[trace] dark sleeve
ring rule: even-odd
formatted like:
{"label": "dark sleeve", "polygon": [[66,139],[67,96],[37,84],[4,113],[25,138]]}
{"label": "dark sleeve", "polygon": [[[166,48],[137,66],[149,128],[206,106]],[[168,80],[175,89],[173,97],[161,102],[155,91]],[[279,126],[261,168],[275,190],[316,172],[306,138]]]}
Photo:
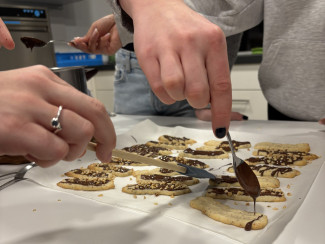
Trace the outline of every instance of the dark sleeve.
{"label": "dark sleeve", "polygon": [[119,7],[121,11],[121,13],[122,25],[129,31],[133,33],[134,31],[133,21],[131,17],[123,10],[119,2],[119,0],[116,0],[116,3]]}

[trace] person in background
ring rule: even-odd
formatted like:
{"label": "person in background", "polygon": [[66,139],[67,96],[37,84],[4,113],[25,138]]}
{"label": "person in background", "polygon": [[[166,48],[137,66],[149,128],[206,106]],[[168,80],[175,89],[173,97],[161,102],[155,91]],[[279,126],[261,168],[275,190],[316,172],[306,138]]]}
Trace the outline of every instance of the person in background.
{"label": "person in background", "polygon": [[[81,157],[84,153],[88,143],[94,136],[98,145],[96,149],[97,158],[102,161],[109,161],[111,157],[111,153],[116,143],[116,137],[113,125],[109,117],[103,104],[97,100],[86,95],[80,92],[58,77],[49,69],[44,66],[38,65],[29,67],[4,71],[0,71],[0,116],[1,120],[0,127],[0,156],[24,156],[27,160],[36,162],[39,166],[48,167],[54,164],[60,160],[65,160],[69,161]],[[8,49],[12,49],[16,46],[4,22],[0,19],[0,46]]]}
{"label": "person in background", "polygon": [[[186,100],[178,101],[172,104],[165,104],[158,99],[151,89],[149,84],[137,60],[133,47],[133,43],[129,43],[123,47],[121,41],[126,38],[118,33],[130,35],[124,32],[115,23],[114,15],[108,15],[94,22],[90,27],[85,36],[75,38],[73,41],[75,47],[87,53],[112,55],[116,52],[115,58],[116,66],[114,86],[114,112],[121,114],[161,115],[174,116],[196,116],[200,119],[205,120],[211,120],[209,109],[194,109]],[[227,44],[230,70],[235,61],[239,47],[241,38],[241,33],[227,38]],[[231,120],[239,120],[248,119],[248,117],[236,112],[231,112]]]}
{"label": "person in background", "polygon": [[[121,9],[115,13],[121,16],[124,26],[129,30],[134,32],[134,45],[138,60],[151,85],[162,100],[170,103],[184,97],[190,101],[194,107],[198,107],[205,103],[210,92],[213,128],[218,138],[226,134],[221,125],[227,125],[229,106],[229,79],[225,67],[226,60],[224,35],[229,36],[239,33],[251,28],[264,21],[263,59],[259,71],[259,79],[262,90],[269,104],[269,119],[316,121],[323,123],[325,115],[325,78],[324,67],[325,63],[324,32],[325,20],[323,16],[325,9],[325,2],[320,0],[288,1],[284,4],[269,0],[218,1],[210,0],[203,1],[195,0],[150,1],[146,0],[120,0],[115,2]],[[206,91],[197,96],[188,96],[187,88],[193,86],[193,76],[197,83],[195,87],[206,86]],[[213,77],[211,67],[218,67]],[[212,53],[217,54],[214,58],[208,54]],[[192,60],[188,55],[191,50]]]}

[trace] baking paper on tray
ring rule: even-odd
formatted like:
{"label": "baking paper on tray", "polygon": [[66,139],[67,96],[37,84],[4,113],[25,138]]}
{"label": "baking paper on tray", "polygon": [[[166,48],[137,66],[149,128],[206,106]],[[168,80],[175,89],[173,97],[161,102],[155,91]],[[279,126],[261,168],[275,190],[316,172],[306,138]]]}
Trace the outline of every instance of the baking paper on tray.
{"label": "baking paper on tray", "polygon": [[[164,196],[140,195],[136,196],[122,192],[120,189],[128,184],[135,184],[135,178],[131,176],[125,177],[118,177],[114,180],[115,184],[115,189],[91,192],[83,191],[75,191],[58,187],[56,183],[65,178],[64,173],[70,170],[82,167],[87,167],[90,163],[99,162],[96,158],[95,153],[89,151],[83,158],[70,162],[60,162],[52,167],[47,169],[37,167],[31,170],[27,173],[26,177],[46,187],[60,191],[76,195],[110,205],[146,212],[150,214],[161,214],[221,234],[238,241],[245,243],[263,243],[263,237],[268,231],[268,242],[273,236],[274,240],[294,215],[304,200],[318,172],[324,161],[324,154],[322,146],[325,142],[320,139],[311,139],[307,137],[273,137],[268,135],[237,132],[231,132],[232,139],[238,141],[250,141],[253,147],[255,143],[264,141],[284,143],[309,143],[311,148],[311,153],[317,154],[320,158],[305,166],[295,168],[301,172],[301,175],[291,179],[279,178],[281,184],[280,187],[285,194],[287,201],[278,203],[265,203],[257,202],[255,210],[268,216],[268,224],[264,229],[260,230],[245,231],[244,229],[214,221],[197,210],[190,207],[189,202],[198,196],[203,195],[208,185],[208,179],[200,179],[200,183],[191,187],[192,193],[174,197]],[[202,146],[205,141],[212,140],[217,140],[210,130],[191,129],[182,127],[166,127],[158,126],[149,120],[145,120],[134,127],[126,133],[118,136],[117,141],[117,149],[136,144],[144,143],[150,140],[157,140],[159,136],[164,134],[195,139],[197,142],[192,148]],[[232,162],[231,156],[229,159],[199,159],[211,166],[207,170],[218,175],[228,174],[227,169]],[[249,203],[229,200],[218,200],[221,202],[228,205],[233,208],[240,209],[253,212],[253,203]],[[253,150],[242,149],[237,154],[240,158],[245,159],[251,156]],[[127,166],[136,170],[152,169],[155,166]],[[272,234],[270,238],[270,231]]]}

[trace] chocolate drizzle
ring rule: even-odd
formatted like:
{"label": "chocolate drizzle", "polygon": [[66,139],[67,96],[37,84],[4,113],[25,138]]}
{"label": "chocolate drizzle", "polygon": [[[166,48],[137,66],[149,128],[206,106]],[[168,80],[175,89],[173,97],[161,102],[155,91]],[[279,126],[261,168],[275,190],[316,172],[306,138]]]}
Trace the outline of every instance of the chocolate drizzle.
{"label": "chocolate drizzle", "polygon": [[84,179],[72,178],[68,178],[70,179],[65,179],[63,183],[76,184],[86,186],[101,186],[111,181],[108,179],[100,179],[92,180]]}
{"label": "chocolate drizzle", "polygon": [[156,147],[150,146],[143,144],[139,144],[130,147],[126,147],[122,149],[128,152],[134,153],[138,154],[142,156],[146,156],[155,157],[159,155],[160,153],[160,151],[171,151],[167,149],[162,147]]}
{"label": "chocolate drizzle", "polygon": [[280,174],[284,174],[288,172],[292,172],[293,170],[292,168],[288,167],[274,167],[266,165],[250,165],[250,167],[251,169],[259,172],[261,176],[263,176],[265,171],[270,170],[272,170],[271,175],[271,176],[276,177]]}
{"label": "chocolate drizzle", "polygon": [[208,166],[208,165],[201,161],[197,160],[190,159],[186,159],[182,157],[176,157],[164,155],[158,158],[161,160],[167,162],[175,162],[191,166],[199,168],[207,168]]}
{"label": "chocolate drizzle", "polygon": [[225,154],[225,152],[220,150],[221,151],[210,151],[198,150],[194,150],[190,148],[188,148],[184,150],[184,153],[186,153],[194,155],[201,155],[212,156],[216,156],[220,155]]}
{"label": "chocolate drizzle", "polygon": [[275,158],[267,157],[260,157],[262,158],[252,157],[245,160],[246,161],[250,163],[256,164],[261,163],[269,165],[270,164],[278,166],[282,166],[291,165],[295,163],[296,161],[300,161],[303,160],[302,156],[295,157],[291,157],[287,155],[282,155],[280,156]]}
{"label": "chocolate drizzle", "polygon": [[187,176],[175,176],[175,177],[163,175],[155,174],[151,175],[141,175],[141,179],[146,180],[150,180],[163,181],[169,183],[173,181],[183,182],[186,181],[191,180],[194,178]]}
{"label": "chocolate drizzle", "polygon": [[248,222],[245,226],[245,230],[247,231],[251,231],[252,230],[252,226],[254,222],[258,220],[262,217],[264,216],[262,215],[258,216],[255,220],[254,218],[253,220]]}
{"label": "chocolate drizzle", "polygon": [[31,50],[31,52],[34,47],[44,47],[46,44],[47,43],[43,41],[32,37],[21,37],[21,41],[25,44],[26,48],[30,48]]}

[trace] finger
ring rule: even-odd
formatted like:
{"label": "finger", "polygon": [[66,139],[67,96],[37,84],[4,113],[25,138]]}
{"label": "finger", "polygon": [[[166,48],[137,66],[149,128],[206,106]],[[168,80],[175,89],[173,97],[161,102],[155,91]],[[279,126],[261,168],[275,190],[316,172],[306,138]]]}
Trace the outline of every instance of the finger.
{"label": "finger", "polygon": [[152,59],[148,58],[144,58],[146,62],[142,62],[139,58],[139,63],[141,67],[147,78],[152,90],[155,94],[163,103],[168,104],[172,104],[176,101],[172,98],[171,98],[165,89],[162,83],[160,75],[160,68],[159,63],[156,59],[152,58]]}
{"label": "finger", "polygon": [[182,65],[178,56],[172,53],[171,53],[165,52],[160,59],[161,77],[162,82],[165,89],[169,96],[173,99],[177,101],[180,101],[185,99],[184,88],[185,90],[185,82],[184,78]]}
{"label": "finger", "polygon": [[98,29],[96,28],[95,28],[90,38],[88,43],[88,47],[91,53],[95,53],[99,44],[99,39],[100,41]]}
{"label": "finger", "polygon": [[[70,161],[79,158],[85,149],[88,143],[91,139],[94,134],[94,127],[92,123],[70,110],[63,108],[58,120],[62,128],[56,135],[62,138],[69,146],[69,151],[63,160]],[[42,121],[39,122],[45,125],[43,126],[50,131],[54,131],[56,129],[51,126],[51,120],[57,116],[58,107],[50,105],[48,105],[52,108],[46,111],[46,116],[45,114],[38,116]],[[48,112],[51,111],[51,113]]]}
{"label": "finger", "polygon": [[105,34],[103,37],[100,38],[98,47],[97,52],[101,54],[111,55],[113,53],[109,53],[110,45],[110,37],[111,37],[110,33]]}
{"label": "finger", "polygon": [[207,59],[206,63],[207,69],[210,88],[211,103],[212,121],[212,126],[213,130],[218,138],[223,138],[226,134],[229,127],[232,102],[231,86],[229,70],[226,44],[225,39],[222,35],[215,37],[218,39],[210,46],[213,47],[209,51],[207,55]]}
{"label": "finger", "polygon": [[11,50],[14,49],[15,45],[15,44],[10,34],[10,33],[5,24],[0,17],[0,49],[2,45],[3,46],[7,49]]}
{"label": "finger", "polygon": [[185,95],[187,100],[192,107],[197,108],[204,108],[209,104],[210,100],[210,92],[208,79],[207,72],[205,65],[205,59],[203,58],[200,59],[199,56],[195,59],[191,58],[193,56],[193,52],[190,50],[185,50],[182,57],[182,61],[184,72],[186,82]]}
{"label": "finger", "polygon": [[[15,146],[22,148],[22,149],[26,158],[32,161],[34,161],[38,164],[43,167],[48,167],[63,159],[68,154],[69,148],[68,144],[63,140],[52,133],[43,127],[38,125],[34,123],[30,123],[27,125],[25,125],[23,129],[19,131],[20,144]],[[25,141],[28,140],[28,142]]]}
{"label": "finger", "polygon": [[[57,106],[61,105],[65,108],[69,110],[73,111],[92,123],[95,129],[94,136],[98,144],[96,153],[99,160],[104,161],[109,161],[111,157],[111,152],[114,147],[115,149],[116,141],[116,136],[114,128],[109,116],[104,105],[97,100],[87,95],[82,93],[75,89],[70,88],[65,86],[61,86],[60,89],[55,89],[51,90],[52,92],[48,94],[48,100],[51,104],[55,104]],[[69,100],[66,99],[66,94],[69,94]]]}

